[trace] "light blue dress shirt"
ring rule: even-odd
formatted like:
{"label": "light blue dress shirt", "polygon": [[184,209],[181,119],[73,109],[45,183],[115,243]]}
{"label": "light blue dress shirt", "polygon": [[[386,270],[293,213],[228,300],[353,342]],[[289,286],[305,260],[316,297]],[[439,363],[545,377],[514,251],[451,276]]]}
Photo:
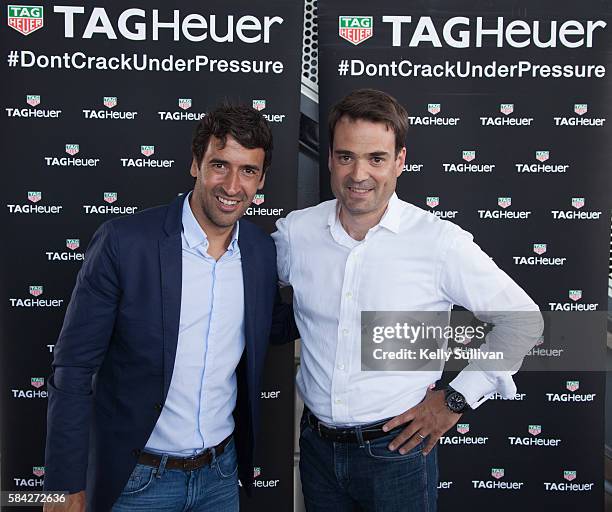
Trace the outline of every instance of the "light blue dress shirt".
{"label": "light blue dress shirt", "polygon": [[241,258],[238,243],[239,228],[237,223],[228,249],[217,262],[208,253],[208,240],[193,214],[188,197],[185,201],[182,214],[182,292],[178,343],[173,374],[167,398],[161,414],[145,447],[146,451],[185,457],[191,456],[219,443],[234,430],[233,412],[237,395],[237,383],[235,371],[245,347],[244,326],[244,297]]}

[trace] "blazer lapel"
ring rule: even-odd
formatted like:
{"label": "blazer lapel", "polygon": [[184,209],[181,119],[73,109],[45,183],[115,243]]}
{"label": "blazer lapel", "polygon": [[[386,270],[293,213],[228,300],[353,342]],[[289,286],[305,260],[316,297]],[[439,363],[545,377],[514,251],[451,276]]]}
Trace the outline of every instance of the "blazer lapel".
{"label": "blazer lapel", "polygon": [[255,376],[255,324],[257,300],[256,293],[257,285],[256,281],[257,273],[257,253],[252,246],[248,230],[248,225],[241,222],[238,240],[240,250],[243,278],[245,323],[245,341],[247,361],[247,370],[249,386],[255,386],[253,380]]}
{"label": "blazer lapel", "polygon": [[162,314],[163,325],[164,397],[166,397],[169,389],[175,361],[178,339],[182,289],[182,244],[181,240],[182,220],[182,210],[184,201],[186,195],[176,199],[169,207],[164,228],[169,237],[159,240],[159,249],[161,280]]}

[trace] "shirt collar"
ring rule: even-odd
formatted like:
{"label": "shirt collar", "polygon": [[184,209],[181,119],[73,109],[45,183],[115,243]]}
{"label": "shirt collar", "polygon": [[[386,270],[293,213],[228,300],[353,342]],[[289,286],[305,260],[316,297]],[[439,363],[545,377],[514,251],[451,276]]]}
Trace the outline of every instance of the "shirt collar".
{"label": "shirt collar", "polygon": [[[403,206],[396,193],[394,192],[390,198],[387,208],[377,226],[373,228],[380,227],[385,228],[394,233],[398,233],[400,230],[401,215],[403,210]],[[328,216],[328,226],[332,227],[337,223],[339,223],[339,215],[340,203],[336,200],[333,204],[334,206],[331,210]]]}
{"label": "shirt collar", "polygon": [[[199,224],[194,215],[190,205],[190,200],[191,192],[189,192],[183,204],[182,218],[183,232],[185,239],[189,247],[193,249],[203,244],[208,248],[208,240],[206,234]],[[231,251],[235,251],[238,247],[239,222],[236,222],[228,249]]]}

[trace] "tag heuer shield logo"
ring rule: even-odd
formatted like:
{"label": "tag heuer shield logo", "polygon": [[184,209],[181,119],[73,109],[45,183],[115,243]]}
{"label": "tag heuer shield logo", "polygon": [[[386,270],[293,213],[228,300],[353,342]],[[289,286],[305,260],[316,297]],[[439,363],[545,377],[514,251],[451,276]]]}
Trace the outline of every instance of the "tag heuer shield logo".
{"label": "tag heuer shield logo", "polygon": [[79,145],[77,144],[66,144],[65,147],[65,152],[72,156],[76,155],[79,151]]}
{"label": "tag heuer shield logo", "polygon": [[44,18],[43,14],[44,10],[42,6],[10,5],[8,5],[8,26],[26,36],[43,27],[44,22]]}
{"label": "tag heuer shield logo", "polygon": [[33,107],[35,107],[40,104],[40,95],[27,95],[26,98],[26,102]]}
{"label": "tag heuer shield logo", "polygon": [[575,479],[577,475],[577,472],[572,470],[564,470],[563,478],[567,480],[567,481],[571,481]]}
{"label": "tag heuer shield logo", "polygon": [[108,108],[112,108],[116,106],[117,104],[117,97],[104,97],[103,100],[103,104]]}
{"label": "tag heuer shield logo", "polygon": [[462,153],[462,157],[465,161],[469,162],[475,159],[476,158],[476,154],[474,150],[470,150],[466,151],[463,151]]}
{"label": "tag heuer shield logo", "polygon": [[117,200],[118,196],[119,195],[115,192],[104,192],[103,200],[108,203],[113,203]]}
{"label": "tag heuer shield logo", "polygon": [[178,101],[178,105],[180,109],[186,110],[192,107],[192,99],[188,98],[179,98]]}
{"label": "tag heuer shield logo", "polygon": [[29,292],[31,296],[37,297],[43,294],[43,286],[39,285],[31,285],[33,286],[29,286]]}
{"label": "tag heuer shield logo", "polygon": [[254,198],[252,202],[254,204],[259,206],[260,205],[264,202],[265,198],[265,195],[263,194],[255,194]]}
{"label": "tag heuer shield logo", "polygon": [[426,203],[430,208],[434,208],[439,205],[439,197],[437,196],[428,196],[426,199]]}
{"label": "tag heuer shield logo", "polygon": [[574,208],[578,209],[582,208],[585,204],[585,198],[583,197],[573,197],[571,203]]}
{"label": "tag heuer shield logo", "polygon": [[498,206],[500,206],[502,208],[506,208],[512,205],[512,201],[511,197],[498,197]]}
{"label": "tag heuer shield logo", "polygon": [[549,151],[536,151],[535,157],[537,161],[543,162],[547,161],[549,158]]}
{"label": "tag heuer shield logo", "polygon": [[502,468],[492,468],[491,470],[491,474],[494,478],[499,479],[503,477],[504,475],[504,469]]}
{"label": "tag heuer shield logo", "polygon": [[582,297],[582,290],[569,290],[568,297],[573,301],[577,301],[581,299]]}
{"label": "tag heuer shield logo", "polygon": [[33,467],[32,472],[36,477],[40,477],[44,476],[45,472],[45,467],[43,466],[41,467]]}
{"label": "tag heuer shield logo", "polygon": [[588,110],[588,104],[575,104],[574,107],[574,112],[579,115],[584,115]]}
{"label": "tag heuer shield logo", "polygon": [[357,45],[373,36],[373,16],[339,16],[339,36],[352,44]]}
{"label": "tag heuer shield logo", "polygon": [[80,247],[80,240],[78,239],[66,239],[66,246],[68,249],[75,250]]}
{"label": "tag heuer shield logo", "polygon": [[432,114],[433,115],[437,115],[441,110],[441,104],[439,103],[429,103],[427,108],[428,112]]}
{"label": "tag heuer shield logo", "polygon": [[572,392],[574,392],[578,390],[579,388],[579,381],[566,381],[566,389]]}
{"label": "tag heuer shield logo", "polygon": [[39,191],[28,191],[28,200],[33,203],[40,201],[42,197],[42,193]]}
{"label": "tag heuer shield logo", "polygon": [[457,426],[457,431],[462,434],[466,434],[470,429],[469,423],[458,423]]}
{"label": "tag heuer shield logo", "polygon": [[256,99],[252,100],[252,108],[256,110],[260,111],[266,108],[266,100],[264,99]]}
{"label": "tag heuer shield logo", "polygon": [[153,155],[155,150],[155,146],[141,145],[141,153],[145,156],[149,157]]}
{"label": "tag heuer shield logo", "polygon": [[502,103],[500,106],[500,112],[504,114],[504,115],[508,115],[512,113],[514,108],[514,104],[508,103]]}
{"label": "tag heuer shield logo", "polygon": [[534,252],[539,255],[541,255],[545,253],[547,249],[547,244],[541,243],[537,243],[533,244],[533,252]]}
{"label": "tag heuer shield logo", "polygon": [[536,436],[540,434],[542,429],[541,430],[541,425],[529,425],[528,432],[533,435]]}
{"label": "tag heuer shield logo", "polygon": [[261,467],[254,467],[253,470],[253,478],[256,478],[261,475]]}
{"label": "tag heuer shield logo", "polygon": [[43,385],[44,387],[44,378],[40,377],[32,377],[31,380],[31,385],[36,388],[41,388]]}

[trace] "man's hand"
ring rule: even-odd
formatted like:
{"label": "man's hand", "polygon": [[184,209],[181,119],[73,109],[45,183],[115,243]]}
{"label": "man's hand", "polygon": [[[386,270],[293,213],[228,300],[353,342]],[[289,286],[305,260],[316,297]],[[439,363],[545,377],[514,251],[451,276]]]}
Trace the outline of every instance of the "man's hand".
{"label": "man's hand", "polygon": [[383,430],[388,431],[401,425],[409,423],[393,440],[389,445],[389,449],[393,451],[400,447],[399,453],[405,454],[427,437],[427,441],[422,454],[427,455],[433,448],[443,434],[458,422],[461,415],[450,410],[446,404],[444,390],[434,391],[428,390],[425,399],[420,403],[392,419],[383,426]]}
{"label": "man's hand", "polygon": [[66,495],[66,501],[63,503],[45,503],[43,507],[43,512],[85,512],[86,502],[86,498],[85,491],[81,491],[77,493]]}

